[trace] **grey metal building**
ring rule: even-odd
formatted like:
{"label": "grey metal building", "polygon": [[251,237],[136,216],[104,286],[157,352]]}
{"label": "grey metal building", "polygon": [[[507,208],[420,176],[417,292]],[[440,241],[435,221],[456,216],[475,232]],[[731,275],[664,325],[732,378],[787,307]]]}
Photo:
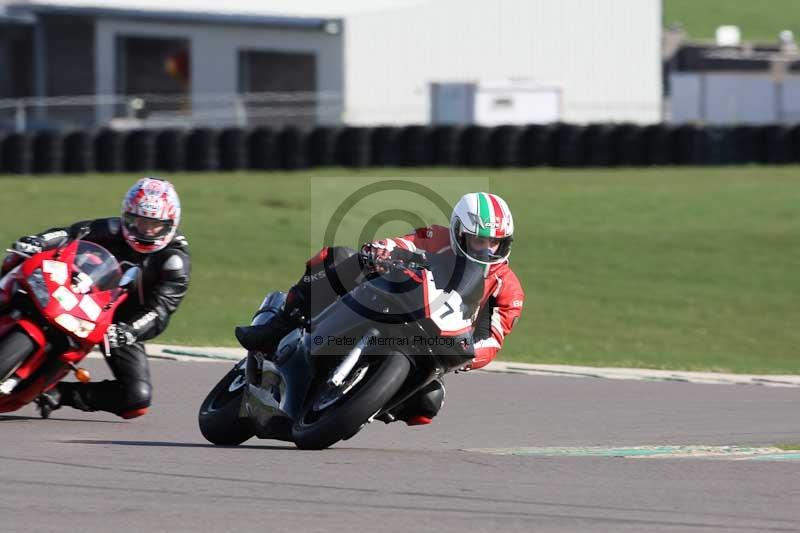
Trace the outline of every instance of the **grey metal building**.
{"label": "grey metal building", "polygon": [[[230,122],[242,111],[240,102],[219,103],[224,96],[248,93],[314,94],[315,122],[363,124],[410,124],[430,121],[431,84],[515,79],[544,83],[559,90],[559,119],[567,122],[625,121],[648,123],[661,120],[662,90],[660,50],[661,0],[344,0],[340,1],[234,0],[224,3],[207,0],[28,0],[8,0],[0,18],[0,62],[17,62],[0,84],[0,99],[23,96],[58,97],[73,95],[133,95],[147,93],[186,96],[186,112],[215,125]],[[93,118],[102,123],[119,114],[113,105],[96,105]]]}

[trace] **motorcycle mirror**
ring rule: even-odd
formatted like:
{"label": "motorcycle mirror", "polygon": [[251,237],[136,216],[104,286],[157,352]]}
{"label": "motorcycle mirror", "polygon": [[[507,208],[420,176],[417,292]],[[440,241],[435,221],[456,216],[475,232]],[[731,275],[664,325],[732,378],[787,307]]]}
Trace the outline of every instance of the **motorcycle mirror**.
{"label": "motorcycle mirror", "polygon": [[82,239],[91,232],[91,228],[87,225],[83,226],[82,226],[72,240],[80,240]]}

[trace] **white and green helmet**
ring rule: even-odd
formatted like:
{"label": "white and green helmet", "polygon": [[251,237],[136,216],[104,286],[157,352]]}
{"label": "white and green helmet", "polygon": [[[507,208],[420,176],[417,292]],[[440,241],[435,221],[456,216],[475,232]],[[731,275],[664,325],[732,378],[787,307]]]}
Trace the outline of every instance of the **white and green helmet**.
{"label": "white and green helmet", "polygon": [[[455,206],[450,220],[450,234],[451,246],[455,252],[481,264],[495,264],[505,261],[509,256],[513,238],[514,228],[513,217],[507,204],[503,199],[496,195],[483,192],[465,194]],[[500,243],[496,251],[492,252],[485,250],[475,253],[467,243],[467,239],[474,237],[498,239]]]}

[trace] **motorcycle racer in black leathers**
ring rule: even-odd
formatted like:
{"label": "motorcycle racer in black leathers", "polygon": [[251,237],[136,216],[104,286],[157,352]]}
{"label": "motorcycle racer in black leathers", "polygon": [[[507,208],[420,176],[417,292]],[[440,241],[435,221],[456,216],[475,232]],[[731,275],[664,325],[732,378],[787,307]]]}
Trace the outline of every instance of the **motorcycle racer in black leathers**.
{"label": "motorcycle racer in black leathers", "polygon": [[[78,222],[66,228],[54,228],[38,234],[20,238],[13,246],[15,250],[30,254],[61,246],[69,240],[77,238],[97,243],[111,252],[121,264],[138,265],[142,271],[139,287],[118,309],[107,333],[110,351],[107,361],[115,379],[94,383],[62,382],[39,397],[37,402],[44,417],[51,411],[65,405],[85,411],[107,411],[126,419],[144,415],[151,403],[152,387],[144,342],[162,333],[187,292],[190,275],[190,255],[186,238],[177,230],[180,219],[180,202],[172,184],[156,178],[142,178],[125,195],[121,216]],[[9,256],[3,266],[4,271],[13,267],[13,261],[19,256]]]}

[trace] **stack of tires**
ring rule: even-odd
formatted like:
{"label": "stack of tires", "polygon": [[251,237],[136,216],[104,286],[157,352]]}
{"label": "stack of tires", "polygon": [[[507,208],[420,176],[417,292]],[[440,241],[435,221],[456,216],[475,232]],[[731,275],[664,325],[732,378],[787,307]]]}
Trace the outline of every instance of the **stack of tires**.
{"label": "stack of tires", "polygon": [[236,171],[248,168],[247,145],[247,131],[241,128],[229,128],[223,130],[220,134],[218,140],[219,168],[225,171]]}
{"label": "stack of tires", "polygon": [[128,134],[124,144],[124,168],[126,171],[139,173],[151,171],[155,168],[156,157],[155,132],[151,130],[134,130]]}
{"label": "stack of tires", "polygon": [[107,173],[119,172],[123,170],[124,153],[123,148],[126,144],[125,133],[113,130],[102,130],[95,136],[94,143],[95,163],[94,167],[98,172]]}
{"label": "stack of tires", "polygon": [[400,152],[400,139],[401,129],[397,127],[386,126],[375,128],[372,138],[371,159],[373,165],[382,167],[389,166],[399,166],[401,161]]}
{"label": "stack of tires", "polygon": [[373,132],[371,128],[361,127],[350,127],[343,130],[339,138],[339,145],[338,152],[340,156],[339,162],[341,166],[356,168],[364,168],[370,166],[371,162],[371,138]]}
{"label": "stack of tires", "polygon": [[217,131],[207,128],[199,128],[190,131],[187,136],[186,143],[186,169],[192,171],[212,171],[217,169],[219,164],[217,142]]}
{"label": "stack of tires", "polygon": [[308,167],[309,158],[308,151],[308,132],[294,126],[290,126],[280,131],[277,138],[277,145],[278,167],[285,170],[300,170]]}
{"label": "stack of tires", "polygon": [[186,135],[183,130],[175,129],[168,129],[158,132],[155,136],[156,168],[163,171],[174,172],[181,171],[186,169]]}
{"label": "stack of tires", "polygon": [[399,137],[399,162],[401,166],[412,167],[422,167],[431,166],[433,162],[432,128],[427,126],[409,126],[402,128]]}
{"label": "stack of tires", "polygon": [[17,133],[13,133],[4,137],[0,146],[0,169],[3,173],[18,174],[25,174],[30,173],[32,166],[33,153],[32,152],[32,141],[31,137],[25,134]]}
{"label": "stack of tires", "polygon": [[89,133],[82,131],[74,131],[66,134],[63,141],[63,152],[62,156],[63,166],[63,172],[70,173],[85,173],[94,170],[94,147],[93,140]]}
{"label": "stack of tires", "polygon": [[266,127],[263,127],[252,130],[244,140],[245,144],[244,148],[247,159],[247,168],[255,170],[270,170],[279,168],[277,150],[277,134],[273,129]]}
{"label": "stack of tires", "polygon": [[32,141],[32,161],[31,170],[36,174],[47,174],[58,173],[62,171],[62,136],[59,132],[51,131],[42,131],[34,135]]}

